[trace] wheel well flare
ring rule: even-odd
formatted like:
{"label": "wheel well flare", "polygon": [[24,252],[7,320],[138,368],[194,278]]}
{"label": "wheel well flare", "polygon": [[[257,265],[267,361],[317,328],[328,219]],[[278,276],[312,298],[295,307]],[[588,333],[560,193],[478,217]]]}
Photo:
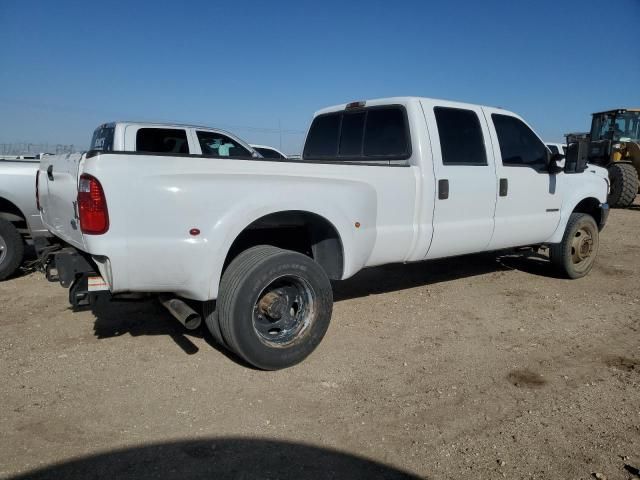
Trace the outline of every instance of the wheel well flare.
{"label": "wheel well flare", "polygon": [[232,260],[240,253],[251,247],[258,245],[270,245],[304,254],[314,259],[325,271],[328,277],[335,280],[342,278],[344,262],[343,246],[339,235],[334,225],[322,216],[313,213],[302,211],[283,211],[266,215],[254,221],[249,225],[236,237],[229,250],[225,259],[223,270],[227,267]]}

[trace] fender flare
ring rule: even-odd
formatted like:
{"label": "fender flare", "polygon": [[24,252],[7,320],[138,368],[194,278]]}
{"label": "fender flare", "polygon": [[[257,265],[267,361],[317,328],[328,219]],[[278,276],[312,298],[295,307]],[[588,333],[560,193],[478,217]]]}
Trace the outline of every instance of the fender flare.
{"label": "fender flare", "polygon": [[569,218],[579,204],[583,201],[591,198],[595,200],[600,204],[605,203],[606,199],[604,200],[598,199],[598,195],[592,191],[585,190],[583,191],[579,191],[572,195],[569,201],[562,207],[560,221],[554,233],[545,243],[560,243],[564,235]]}
{"label": "fender flare", "polygon": [[355,273],[364,266],[374,246],[376,233],[375,228],[375,217],[365,219],[360,223],[369,227],[357,228],[342,209],[331,209],[329,204],[323,208],[313,207],[299,203],[294,205],[289,202],[283,202],[276,205],[272,204],[268,206],[248,205],[229,213],[217,222],[214,229],[226,233],[220,237],[212,233],[211,238],[220,238],[219,242],[213,241],[211,247],[215,253],[210,264],[209,298],[217,298],[219,285],[222,277],[223,261],[227,256],[233,244],[240,234],[254,222],[268,215],[292,211],[296,211],[316,215],[332,225],[337,233],[342,247],[343,261],[342,279],[347,278]]}

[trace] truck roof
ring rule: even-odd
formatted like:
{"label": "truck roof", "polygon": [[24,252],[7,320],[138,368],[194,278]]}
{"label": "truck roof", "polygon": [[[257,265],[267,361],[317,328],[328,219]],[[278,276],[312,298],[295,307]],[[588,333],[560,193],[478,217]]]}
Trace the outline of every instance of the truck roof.
{"label": "truck roof", "polygon": [[117,125],[125,127],[128,126],[142,126],[166,128],[190,128],[208,130],[213,130],[227,134],[236,138],[236,135],[226,130],[220,128],[209,126],[193,124],[163,122],[138,121],[123,120],[121,121],[117,121],[107,122],[99,125],[97,128],[115,127]]}
{"label": "truck roof", "polygon": [[640,112],[640,108],[617,108],[619,109],[614,109],[605,111],[597,112],[596,112],[591,115],[610,114],[619,114],[627,112]]}
{"label": "truck roof", "polygon": [[[362,106],[370,106],[396,104],[406,104],[414,101],[425,100],[434,101],[443,105],[448,105],[452,107],[464,108],[467,107],[481,107],[483,105],[460,102],[442,99],[437,99],[428,97],[408,96],[400,96],[396,97],[389,97],[356,101],[327,107],[317,111],[314,116],[326,113],[343,110],[349,105],[357,103],[362,103]],[[499,107],[491,107],[510,113],[512,113]]]}

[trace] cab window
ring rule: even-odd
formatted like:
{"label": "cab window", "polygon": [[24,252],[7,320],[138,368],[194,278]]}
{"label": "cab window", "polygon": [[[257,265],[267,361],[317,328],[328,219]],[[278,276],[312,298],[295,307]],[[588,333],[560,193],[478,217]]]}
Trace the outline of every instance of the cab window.
{"label": "cab window", "polygon": [[488,166],[481,125],[477,115],[474,111],[464,109],[444,107],[435,107],[434,111],[439,135],[443,165]]}
{"label": "cab window", "polygon": [[189,154],[189,149],[186,131],[182,129],[156,128],[141,128],[137,131],[136,138],[136,152],[166,153]]}
{"label": "cab window", "polygon": [[276,159],[283,159],[287,158],[285,157],[275,150],[271,149],[272,148],[258,147],[253,147],[263,158]]}
{"label": "cab window", "polygon": [[251,158],[252,156],[251,152],[236,141],[225,135],[217,132],[197,131],[197,136],[201,149],[203,155],[221,158],[236,157],[247,158]]}
{"label": "cab window", "polygon": [[545,169],[547,162],[547,147],[526,124],[517,118],[511,116],[499,114],[492,114],[492,118],[498,138],[503,166],[530,167],[538,170]]}

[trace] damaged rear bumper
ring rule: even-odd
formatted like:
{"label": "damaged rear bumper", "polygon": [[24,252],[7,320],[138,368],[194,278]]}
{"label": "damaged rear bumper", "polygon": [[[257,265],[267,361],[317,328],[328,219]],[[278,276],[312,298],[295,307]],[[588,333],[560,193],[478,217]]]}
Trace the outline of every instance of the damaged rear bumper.
{"label": "damaged rear bumper", "polygon": [[41,259],[47,280],[51,282],[58,282],[64,287],[69,289],[69,301],[74,308],[90,306],[98,297],[110,296],[109,286],[98,272],[94,264],[87,255],[72,247],[65,247],[47,254]]}

